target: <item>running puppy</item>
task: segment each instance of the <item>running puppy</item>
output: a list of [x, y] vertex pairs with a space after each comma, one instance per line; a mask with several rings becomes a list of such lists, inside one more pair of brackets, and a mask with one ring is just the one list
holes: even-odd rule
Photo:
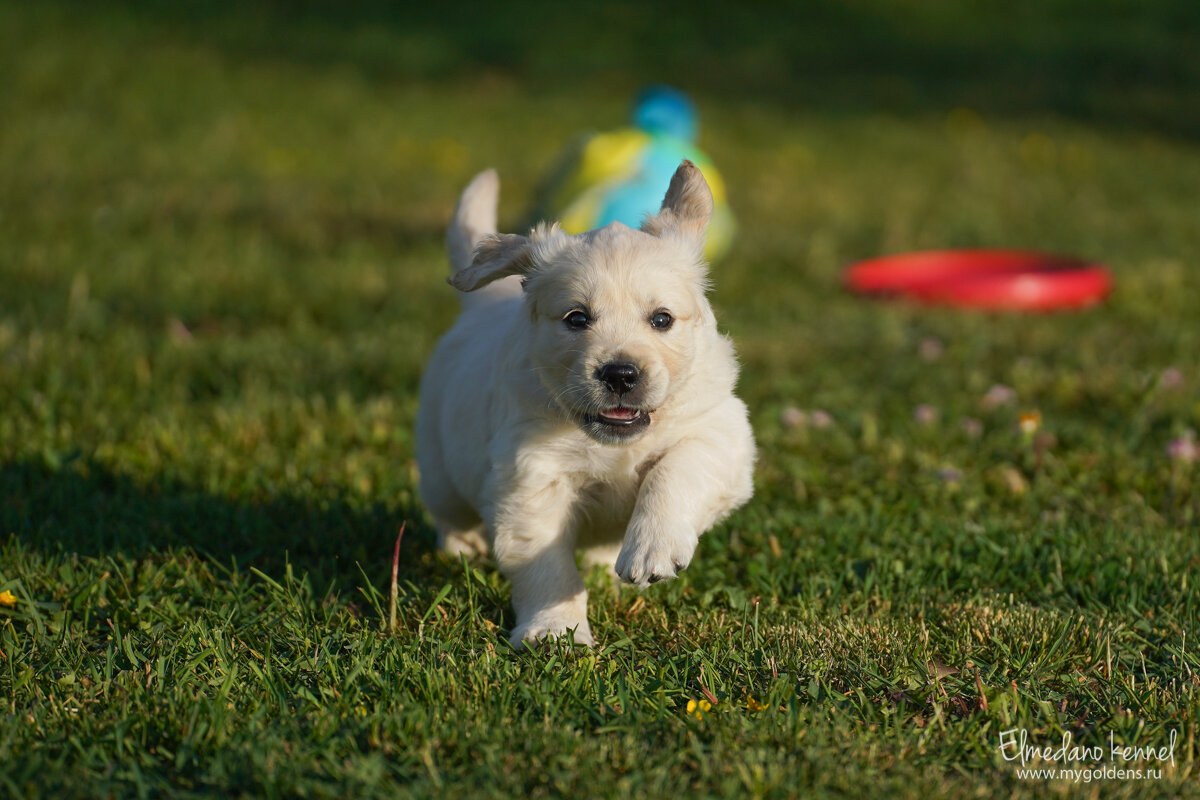
[[494, 171], [482, 172], [464, 190], [447, 236], [453, 273], [449, 282], [462, 293], [462, 314], [437, 346], [422, 382], [416, 437], [421, 496], [437, 522], [440, 547], [454, 553], [492, 549], [500, 568], [511, 581], [517, 621], [512, 644], [573, 633], [575, 643], [593, 644], [584, 585], [575, 563], [575, 549], [584, 549], [587, 561], [611, 565], [622, 580], [641, 586], [674, 577], [690, 563], [700, 535], [751, 497], [755, 446], [745, 406], [733, 393], [738, 368], [730, 340], [720, 334], [705, 294], [704, 236], [714, 203], [700, 170], [685, 160], [673, 176], [660, 211], [635, 231], [618, 222], [574, 237], [543, 223], [526, 236], [495, 233], [499, 181]]

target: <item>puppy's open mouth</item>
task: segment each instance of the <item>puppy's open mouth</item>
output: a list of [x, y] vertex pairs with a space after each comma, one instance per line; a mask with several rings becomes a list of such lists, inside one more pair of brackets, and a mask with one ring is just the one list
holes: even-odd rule
[[614, 407], [600, 412], [597, 416], [599, 420], [607, 424], [614, 425], [627, 425], [634, 424], [637, 420], [643, 416], [643, 412], [638, 409], [619, 407]]
[[586, 418], [586, 423], [595, 430], [609, 437], [620, 438], [639, 433], [647, 427], [651, 421], [650, 412], [646, 410], [617, 406], [601, 410], [597, 413]]

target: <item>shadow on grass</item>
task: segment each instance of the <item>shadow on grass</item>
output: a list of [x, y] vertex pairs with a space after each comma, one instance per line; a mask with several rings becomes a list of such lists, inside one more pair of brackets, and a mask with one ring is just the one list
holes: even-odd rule
[[318, 499], [276, 495], [257, 500], [238, 500], [215, 495], [167, 480], [144, 485], [91, 464], [75, 464], [57, 470], [30, 460], [0, 465], [0, 540], [13, 536], [31, 548], [50, 554], [59, 552], [87, 557], [123, 556], [135, 559], [187, 548], [225, 565], [253, 566], [270, 575], [281, 575], [289, 562], [298, 573], [308, 573], [318, 593], [335, 582], [344, 587], [360, 584], [359, 564], [373, 585], [384, 590], [388, 584], [394, 542], [401, 523], [407, 523], [401, 558], [401, 576], [420, 580], [422, 556], [434, 550], [435, 535], [414, 506], [359, 505], [340, 499]]

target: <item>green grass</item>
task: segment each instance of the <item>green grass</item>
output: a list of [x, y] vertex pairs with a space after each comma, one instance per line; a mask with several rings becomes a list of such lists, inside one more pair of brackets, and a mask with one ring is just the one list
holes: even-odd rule
[[[1097, 786], [1022, 780], [998, 752], [999, 731], [1025, 727], [1033, 740], [1162, 744], [1177, 729], [1176, 764], [1158, 781], [1105, 781], [1105, 797], [1198, 796], [1200, 467], [1168, 457], [1168, 443], [1200, 427], [1200, 224], [1195, 12], [1190, 4], [1052, 4], [1047, 27], [1035, 23], [1044, 4], [922, 4], [919, 11], [862, 0], [788, 12], [776, 27], [740, 14], [646, 17], [619, 3], [593, 38], [557, 4], [508, 13], [475, 9], [450, 29], [424, 11], [407, 20], [374, 5], [355, 16], [312, 7], [294, 16], [273, 5], [210, 13], [199, 7], [0, 4], [0, 559], [0, 586], [18, 599], [0, 610], [0, 794], [8, 796], [784, 796], [1015, 797], [1092, 795]], [[744, 363], [740, 392], [749, 404], [761, 451], [754, 501], [705, 538], [686, 576], [642, 593], [590, 577], [595, 651], [514, 653], [502, 641], [513, 623], [507, 586], [491, 565], [454, 562], [436, 555], [429, 520], [415, 493], [412, 428], [422, 364], [457, 309], [443, 278], [442, 230], [457, 192], [474, 171], [494, 164], [504, 179], [502, 218], [517, 220], [540, 172], [577, 129], [619, 125], [629, 94], [646, 74], [682, 81], [701, 105], [705, 146], [724, 171], [742, 228], [733, 254], [714, 269], [714, 304]], [[906, 248], [1018, 245], [1104, 258], [1118, 286], [1106, 305], [1077, 315], [993, 316], [868, 303], [840, 291], [839, 268], [855, 258]], [[397, 631], [387, 627], [391, 548], [403, 522]], [[787, 408], [827, 411], [832, 425], [783, 426]], [[1037, 443], [1017, 431], [1018, 414], [1038, 410], [1043, 420]], [[982, 398], [995, 383], [1013, 387], [1017, 401], [990, 409]], [[710, 695], [719, 702], [699, 719], [685, 709]], [[930, 425], [913, 417], [921, 403], [937, 409]], [[527, 29], [544, 14], [548, 44]]]

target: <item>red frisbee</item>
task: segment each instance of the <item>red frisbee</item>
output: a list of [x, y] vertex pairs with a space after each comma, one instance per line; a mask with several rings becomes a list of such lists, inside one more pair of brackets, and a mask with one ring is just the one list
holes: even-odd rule
[[1096, 304], [1106, 297], [1112, 286], [1111, 274], [1104, 265], [1078, 258], [1015, 250], [944, 250], [900, 254], [861, 261], [847, 268], [843, 278], [851, 291], [872, 295], [896, 295], [928, 303], [979, 309], [1037, 311], [1080, 308]]

